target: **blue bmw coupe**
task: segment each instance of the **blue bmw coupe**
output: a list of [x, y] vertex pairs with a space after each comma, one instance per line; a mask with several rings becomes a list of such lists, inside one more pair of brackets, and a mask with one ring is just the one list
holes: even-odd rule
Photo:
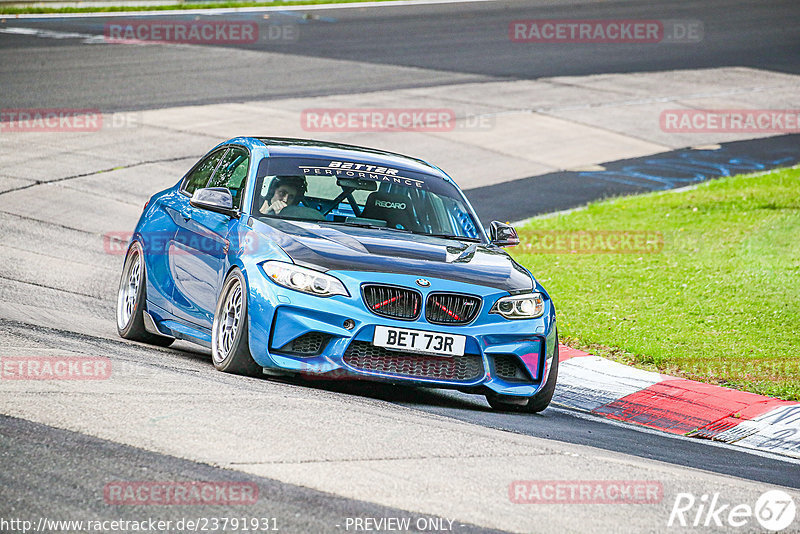
[[448, 388], [484, 395], [494, 409], [538, 412], [550, 405], [559, 366], [555, 309], [549, 295], [530, 273], [501, 248], [519, 243], [513, 227], [494, 221], [486, 232], [460, 188], [440, 169], [420, 160], [382, 150], [301, 139], [238, 137], [222, 143], [202, 158], [176, 185], [154, 195], [145, 206], [126, 253], [117, 300], [117, 327], [123, 338], [166, 346], [178, 337], [210, 348], [216, 369], [237, 374], [375, 380], [394, 384]]

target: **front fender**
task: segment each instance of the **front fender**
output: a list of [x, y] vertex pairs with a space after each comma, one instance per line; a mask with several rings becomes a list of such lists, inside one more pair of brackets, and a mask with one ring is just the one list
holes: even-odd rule
[[236, 239], [236, 248], [232, 242], [229, 257], [228, 275], [233, 268], [238, 268], [242, 271], [247, 285], [248, 307], [248, 327], [249, 345], [253, 359], [263, 367], [274, 365], [269, 357], [267, 350], [275, 309], [280, 304], [275, 285], [267, 278], [259, 264], [269, 260], [283, 261], [291, 263], [291, 259], [281, 248], [248, 225], [241, 224]]

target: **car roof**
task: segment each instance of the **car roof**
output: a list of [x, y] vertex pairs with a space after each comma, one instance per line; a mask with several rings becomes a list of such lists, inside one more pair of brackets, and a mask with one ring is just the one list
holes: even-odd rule
[[252, 137], [266, 146], [270, 157], [289, 157], [328, 158], [352, 160], [408, 170], [437, 176], [447, 181], [452, 182], [451, 178], [439, 168], [420, 159], [397, 153], [361, 146], [307, 139], [275, 137]]

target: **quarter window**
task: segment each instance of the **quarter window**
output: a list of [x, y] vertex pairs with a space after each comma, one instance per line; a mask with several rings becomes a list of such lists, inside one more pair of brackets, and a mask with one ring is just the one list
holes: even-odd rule
[[244, 184], [248, 173], [249, 165], [249, 154], [246, 149], [238, 147], [231, 147], [222, 159], [221, 162], [213, 176], [206, 187], [225, 187], [229, 189], [233, 198], [233, 207], [238, 210], [241, 205], [242, 197], [244, 193]]
[[226, 151], [226, 147], [209, 155], [197, 165], [186, 178], [183, 189], [187, 194], [192, 195], [196, 189], [205, 187], [222, 157]]

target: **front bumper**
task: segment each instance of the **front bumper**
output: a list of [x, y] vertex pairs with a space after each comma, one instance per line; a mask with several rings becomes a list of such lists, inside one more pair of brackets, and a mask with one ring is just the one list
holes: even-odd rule
[[[546, 381], [555, 347], [555, 313], [550, 301], [546, 300], [544, 316], [528, 320], [509, 320], [489, 312], [495, 301], [508, 293], [493, 288], [439, 279], [430, 279], [431, 287], [418, 288], [412, 275], [339, 271], [331, 273], [342, 281], [350, 293], [349, 297], [339, 296], [323, 298], [286, 289], [273, 283], [260, 273], [248, 276], [250, 299], [250, 351], [255, 361], [263, 367], [320, 379], [360, 379], [492, 393], [500, 395], [528, 397], [536, 394]], [[429, 292], [449, 292], [475, 295], [482, 298], [481, 310], [472, 322], [462, 326], [432, 324], [426, 321], [424, 309], [417, 320], [390, 319], [370, 313], [362, 299], [360, 287], [365, 283], [386, 284], [411, 288], [421, 292], [424, 303]], [[466, 337], [464, 357], [442, 357], [389, 351], [371, 345], [376, 325], [462, 335]], [[352, 329], [344, 328], [347, 320], [352, 321]]]

